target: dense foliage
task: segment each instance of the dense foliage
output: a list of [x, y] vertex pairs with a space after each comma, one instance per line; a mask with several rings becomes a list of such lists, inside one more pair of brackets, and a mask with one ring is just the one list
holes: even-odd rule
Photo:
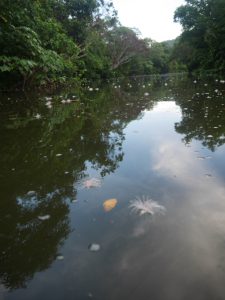
[[183, 34], [174, 41], [167, 41], [160, 43], [147, 39], [143, 39], [137, 29], [133, 29], [121, 26], [111, 0], [1, 0], [0, 5], [0, 76], [1, 88], [23, 88], [37, 86], [50, 86], [62, 83], [67, 83], [73, 78], [77, 82], [84, 78], [93, 79], [106, 78], [116, 76], [125, 76], [160, 73], [214, 69], [219, 70], [224, 70], [225, 64], [225, 43], [223, 38], [225, 33], [225, 0], [186, 0], [186, 4], [177, 9], [174, 16], [174, 20], [181, 23], [183, 27]]
[[117, 25], [116, 13], [111, 2], [92, 0], [69, 0], [65, 1], [55, 0], [45, 0], [41, 1], [35, 0], [17, 0], [13, 1], [7, 0], [1, 0], [0, 5], [0, 79], [3, 84], [13, 85], [24, 88], [27, 85], [42, 85], [51, 84], [55, 82], [64, 82], [70, 78], [79, 78], [88, 74], [91, 76], [98, 74], [103, 74], [109, 72], [108, 47], [105, 39], [106, 35], [105, 33]]
[[224, 71], [225, 67], [225, 38], [224, 40], [225, 32], [225, 0], [185, 0], [186, 4], [178, 8], [175, 13], [174, 18], [175, 22], [180, 22], [183, 28], [183, 32], [181, 36], [178, 40], [175, 48], [174, 49], [174, 57], [176, 57], [180, 63], [187, 65], [189, 71], [196, 71], [194, 70], [202, 71], [207, 70]]

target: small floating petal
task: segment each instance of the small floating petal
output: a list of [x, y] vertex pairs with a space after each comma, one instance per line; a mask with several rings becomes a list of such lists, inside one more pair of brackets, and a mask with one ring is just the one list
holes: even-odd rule
[[93, 243], [89, 245], [88, 248], [90, 251], [95, 252], [99, 251], [100, 249], [100, 245], [98, 244]]
[[35, 196], [36, 194], [36, 192], [34, 191], [28, 191], [27, 194], [29, 196]]
[[50, 217], [50, 215], [44, 215], [42, 216], [38, 216], [38, 219], [42, 221], [48, 220]]
[[55, 258], [58, 260], [63, 260], [64, 258], [64, 256], [60, 255], [59, 255]]
[[38, 112], [35, 116], [36, 119], [40, 119], [41, 117], [41, 116]]

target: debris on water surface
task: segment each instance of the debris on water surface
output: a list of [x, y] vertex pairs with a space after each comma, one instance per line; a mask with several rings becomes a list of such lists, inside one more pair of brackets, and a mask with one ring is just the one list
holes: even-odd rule
[[34, 191], [28, 191], [27, 194], [29, 196], [35, 196], [36, 194], [36, 192]]
[[63, 260], [64, 258], [64, 256], [60, 255], [59, 255], [55, 258], [58, 260]]
[[49, 219], [50, 217], [50, 215], [46, 214], [48, 215], [38, 216], [38, 218], [39, 220], [44, 221]]
[[46, 104], [46, 105], [48, 108], [52, 108], [52, 104], [51, 101], [47, 101]]
[[87, 189], [94, 187], [100, 187], [101, 185], [101, 180], [97, 178], [91, 178], [89, 179], [84, 181], [83, 184], [84, 188], [88, 188]]
[[58, 157], [63, 156], [61, 155], [63, 154], [59, 153], [55, 155], [57, 156], [55, 157]]
[[117, 199], [109, 199], [105, 201], [104, 200], [103, 206], [105, 211], [108, 212], [112, 210], [117, 204], [118, 200], [117, 202]]
[[100, 245], [99, 244], [91, 243], [93, 244], [89, 244], [88, 249], [93, 252], [96, 252], [100, 250]]
[[41, 116], [38, 112], [35, 116], [36, 119], [40, 119], [41, 117]]
[[133, 201], [131, 203], [129, 207], [131, 208], [131, 210], [137, 213], [139, 213], [140, 216], [146, 214], [154, 215], [155, 214], [164, 214], [166, 210], [165, 207], [159, 204], [155, 201], [154, 201], [147, 196], [141, 196], [143, 197], [138, 197]]

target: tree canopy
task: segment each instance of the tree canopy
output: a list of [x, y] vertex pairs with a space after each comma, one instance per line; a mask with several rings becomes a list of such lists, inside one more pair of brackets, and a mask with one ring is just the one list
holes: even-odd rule
[[186, 4], [181, 6], [175, 11], [174, 20], [182, 25], [183, 29], [183, 32], [177, 44], [176, 51], [180, 61], [187, 64], [189, 71], [198, 70], [209, 70], [214, 69], [220, 71], [224, 70], [225, 66], [225, 42], [224, 38], [225, 32], [225, 4], [224, 0], [186, 0]]
[[124, 27], [119, 22], [116, 11], [111, 0], [17, 0], [13, 1], [7, 0], [1, 0], [0, 5], [0, 77], [1, 87], [21, 88], [54, 85], [67, 82], [72, 79], [78, 82], [84, 78], [93, 79], [106, 78], [116, 76], [120, 76], [187, 71], [204, 70], [214, 69], [218, 71], [224, 70], [225, 66], [225, 4], [224, 0], [186, 0], [186, 4], [177, 8], [174, 15], [174, 20], [183, 26], [183, 33], [174, 41], [167, 41], [158, 43], [150, 39], [144, 39], [137, 29]]

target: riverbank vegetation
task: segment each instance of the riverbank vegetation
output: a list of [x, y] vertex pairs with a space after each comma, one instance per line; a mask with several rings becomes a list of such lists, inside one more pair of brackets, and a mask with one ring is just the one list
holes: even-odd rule
[[187, 4], [180, 7], [175, 11], [174, 18], [175, 22], [180, 22], [183, 28], [183, 32], [177, 40], [174, 50], [174, 56], [178, 62], [186, 65], [189, 72], [203, 72], [206, 70], [210, 70], [214, 72], [225, 72], [225, 41], [224, 37], [225, 33], [225, 0], [185, 0]]
[[92, 80], [122, 76], [159, 74], [171, 72], [200, 72], [210, 69], [222, 72], [225, 67], [225, 44], [224, 40], [225, 28], [225, 5], [224, 0], [186, 0], [186, 4], [177, 9], [174, 16], [174, 20], [183, 26], [183, 33], [176, 40], [158, 43], [148, 38], [142, 38], [138, 30], [125, 27], [120, 24], [112, 2], [108, 0], [29, 0], [1, 0], [0, 6], [0, 89], [22, 89], [33, 87], [59, 86], [73, 80], [77, 83], [87, 79]]

